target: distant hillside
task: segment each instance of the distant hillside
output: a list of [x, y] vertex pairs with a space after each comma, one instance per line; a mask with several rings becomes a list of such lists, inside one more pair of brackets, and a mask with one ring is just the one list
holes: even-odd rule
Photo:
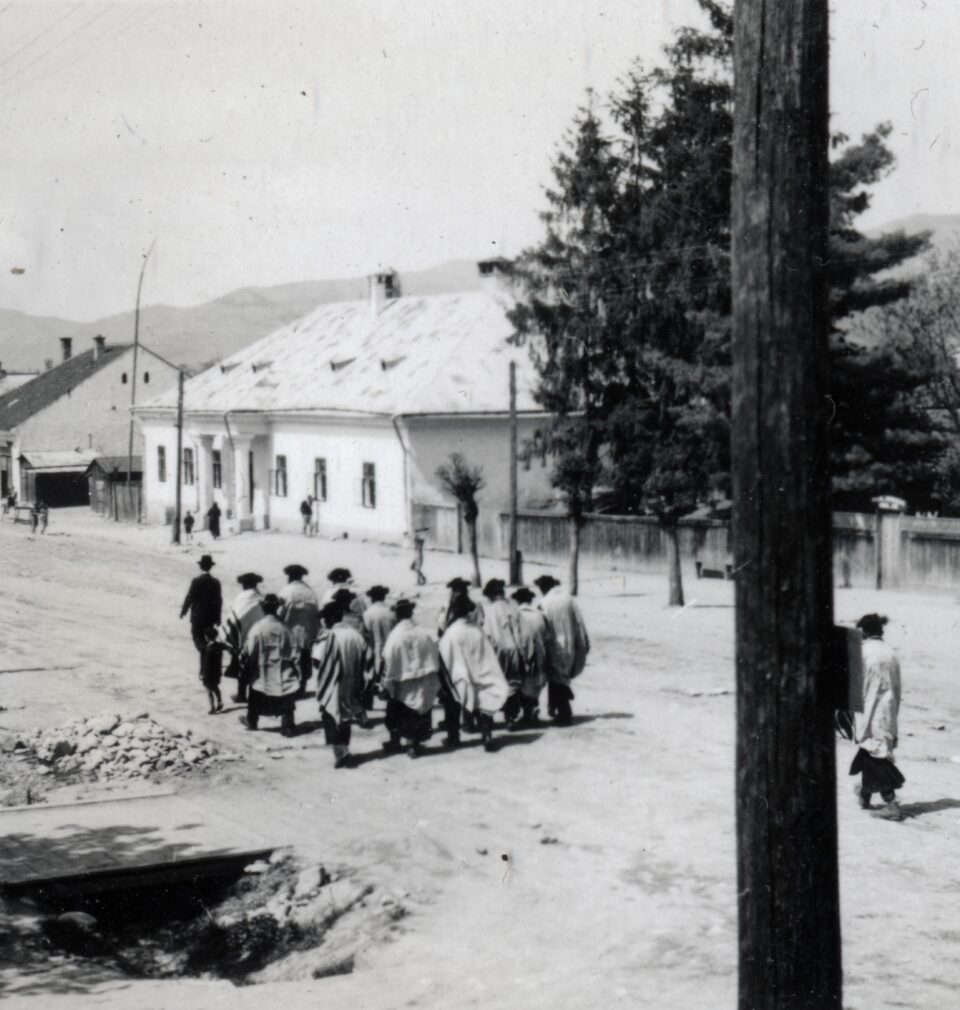
[[[366, 297], [366, 278], [296, 282], [275, 286], [238, 289], [208, 303], [185, 308], [152, 304], [141, 309], [141, 341], [165, 358], [192, 371], [226, 357], [277, 328], [303, 316], [320, 304]], [[133, 339], [134, 310], [85, 324], [52, 317], [40, 317], [0, 308], [0, 364], [9, 371], [43, 369], [45, 360], [60, 361], [59, 337], [72, 336], [75, 354], [91, 345], [94, 335], [103, 334], [109, 343], [129, 342]], [[437, 294], [474, 290], [480, 285], [474, 260], [453, 260], [430, 269], [399, 274], [402, 293], [409, 295]]]

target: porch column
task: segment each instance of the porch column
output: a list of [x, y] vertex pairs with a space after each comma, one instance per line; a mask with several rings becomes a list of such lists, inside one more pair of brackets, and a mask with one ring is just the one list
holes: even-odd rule
[[198, 453], [197, 469], [198, 489], [198, 508], [201, 520], [213, 503], [213, 435], [201, 435], [197, 437]]
[[242, 527], [243, 522], [249, 525], [252, 506], [249, 482], [249, 457], [252, 441], [252, 436], [235, 436], [233, 440], [233, 496], [234, 514], [238, 532]]

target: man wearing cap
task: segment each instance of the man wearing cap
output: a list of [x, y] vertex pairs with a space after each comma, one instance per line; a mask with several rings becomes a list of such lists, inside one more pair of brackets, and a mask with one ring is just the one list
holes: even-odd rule
[[246, 655], [246, 645], [247, 637], [254, 624], [264, 616], [261, 605], [262, 597], [257, 587], [263, 580], [259, 574], [248, 572], [238, 576], [237, 580], [242, 588], [234, 600], [220, 628], [219, 638], [222, 643], [231, 653], [231, 661], [226, 676], [236, 676], [238, 683], [237, 693], [232, 699], [237, 702], [247, 702]]
[[[522, 676], [518, 685], [519, 689], [508, 701], [506, 711], [511, 726], [533, 725], [537, 722], [539, 696], [548, 679], [550, 644], [550, 627], [545, 614], [533, 605], [535, 596], [531, 589], [521, 586], [511, 596], [518, 606], [517, 623], [517, 638], [522, 664]], [[512, 702], [515, 706], [513, 713], [509, 710]]]
[[181, 620], [189, 611], [192, 639], [200, 657], [200, 665], [202, 673], [204, 651], [206, 647], [206, 629], [219, 625], [222, 614], [222, 593], [220, 581], [209, 573], [215, 563], [209, 554], [204, 554], [198, 563], [202, 573], [192, 580], [180, 612]]
[[331, 602], [321, 608], [320, 615], [325, 629], [313, 647], [312, 654], [314, 667], [317, 671], [317, 695], [327, 743], [334, 747], [335, 768], [350, 767], [350, 743], [352, 722], [364, 726], [368, 725], [364, 702], [364, 673], [370, 664], [370, 651], [365, 639], [357, 628], [344, 623], [342, 610], [337, 602]]
[[305, 696], [307, 683], [312, 673], [311, 648], [320, 630], [319, 606], [316, 594], [302, 579], [309, 572], [300, 564], [292, 564], [283, 569], [289, 580], [279, 594], [280, 604], [279, 616], [291, 633], [296, 654], [300, 681], [299, 695]]
[[572, 713], [570, 702], [575, 698], [570, 684], [583, 670], [590, 647], [590, 642], [579, 607], [571, 595], [562, 589], [558, 580], [548, 574], [533, 580], [542, 594], [541, 607], [550, 626], [548, 703], [550, 713], [557, 725], [571, 725]]
[[409, 740], [411, 758], [420, 755], [422, 743], [430, 737], [432, 730], [431, 712], [440, 690], [440, 660], [437, 646], [430, 634], [413, 622], [414, 601], [400, 599], [394, 606], [397, 622], [388, 637], [383, 649], [383, 673], [382, 686], [387, 698], [386, 725], [391, 737], [383, 747], [388, 753], [402, 750], [402, 740]]
[[[451, 605], [453, 620], [439, 641], [439, 652], [454, 692], [463, 712], [466, 727], [475, 724], [481, 731], [484, 749], [493, 750], [492, 735], [494, 714], [502, 708], [509, 694], [509, 689], [493, 649], [481, 629], [468, 619], [475, 608], [467, 596], [458, 596]], [[448, 708], [447, 721], [449, 733], [451, 712]]]
[[336, 593], [342, 589], [349, 589], [349, 585], [352, 581], [352, 575], [349, 569], [343, 568], [335, 568], [328, 573], [327, 579], [331, 584], [324, 593], [320, 601], [321, 607], [334, 601]]
[[484, 621], [484, 608], [482, 603], [471, 600], [469, 592], [470, 585], [469, 581], [459, 577], [455, 577], [447, 583], [447, 587], [450, 591], [448, 602], [445, 606], [441, 607], [438, 615], [437, 634], [439, 639], [453, 621], [453, 603], [459, 597], [464, 597], [473, 604], [473, 608], [467, 616], [467, 620], [477, 624], [482, 628]]
[[260, 716], [281, 717], [281, 733], [285, 736], [293, 736], [295, 731], [295, 698], [299, 684], [295, 658], [294, 642], [290, 632], [277, 615], [281, 604], [279, 597], [271, 593], [262, 598], [259, 605], [263, 615], [252, 627], [247, 635], [245, 647], [247, 680], [249, 686], [248, 713], [239, 720], [250, 730], [257, 730]]

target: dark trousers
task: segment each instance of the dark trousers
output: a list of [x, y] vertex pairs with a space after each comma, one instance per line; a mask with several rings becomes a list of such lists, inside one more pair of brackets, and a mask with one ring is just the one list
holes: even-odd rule
[[432, 714], [429, 710], [422, 714], [414, 711], [399, 701], [389, 699], [386, 706], [385, 725], [392, 739], [397, 740], [403, 738], [415, 743], [425, 742], [432, 734]]
[[551, 681], [548, 685], [548, 700], [549, 710], [554, 716], [558, 724], [569, 724], [572, 719], [572, 712], [570, 703], [574, 696], [571, 688], [567, 685], [556, 683]]
[[312, 659], [310, 649], [306, 648], [299, 650], [298, 662], [300, 689], [301, 694], [306, 693], [306, 686], [312, 674]]
[[264, 695], [254, 690], [250, 690], [247, 701], [247, 720], [251, 728], [256, 729], [260, 715], [280, 717], [282, 730], [292, 730], [295, 726], [295, 704], [293, 698], [289, 696], [278, 698]]
[[351, 723], [344, 721], [338, 722], [328, 713], [324, 711], [321, 716], [326, 743], [334, 749], [335, 758], [339, 761], [346, 757], [349, 753], [349, 747], [351, 739]]
[[443, 707], [444, 712], [447, 740], [454, 743], [459, 741], [460, 736], [461, 706], [456, 695], [446, 687], [442, 687], [439, 693], [439, 699]]

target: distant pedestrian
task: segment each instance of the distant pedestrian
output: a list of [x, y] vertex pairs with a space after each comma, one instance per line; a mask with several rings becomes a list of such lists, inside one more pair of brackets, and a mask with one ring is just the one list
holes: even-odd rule
[[219, 506], [215, 500], [205, 515], [208, 521], [208, 528], [211, 535], [214, 540], [220, 539], [220, 523], [221, 511]]
[[239, 575], [237, 580], [242, 589], [235, 598], [220, 628], [219, 639], [232, 656], [225, 675], [236, 678], [238, 683], [237, 693], [232, 700], [239, 703], [247, 702], [247, 677], [246, 648], [247, 636], [252, 628], [264, 615], [261, 605], [263, 599], [257, 587], [263, 580], [259, 574], [250, 572]]
[[302, 520], [302, 530], [304, 536], [310, 536], [311, 532], [313, 512], [312, 503], [312, 497], [308, 494], [306, 498], [301, 503], [299, 509]]
[[863, 691], [863, 712], [855, 712], [855, 740], [859, 748], [850, 768], [850, 775], [862, 774], [858, 795], [861, 807], [869, 810], [873, 793], [879, 792], [885, 804], [876, 815], [891, 820], [902, 820], [903, 813], [896, 799], [896, 792], [906, 781], [896, 765], [894, 753], [898, 743], [898, 717], [901, 698], [901, 676], [899, 662], [895, 652], [883, 639], [883, 630], [888, 618], [875, 614], [867, 614], [860, 619], [857, 626], [862, 631]]
[[49, 519], [49, 507], [45, 502], [41, 501], [39, 507], [40, 531], [41, 534], [45, 533], [48, 527]]
[[30, 511], [31, 527], [31, 533], [37, 533], [40, 517], [40, 503], [35, 501]]
[[393, 607], [397, 622], [384, 643], [382, 688], [387, 697], [386, 724], [390, 737], [384, 745], [385, 752], [401, 751], [404, 740], [408, 741], [410, 757], [417, 757], [421, 753], [422, 745], [432, 734], [432, 709], [438, 698], [440, 687], [440, 659], [436, 642], [426, 630], [417, 626], [413, 620], [414, 602], [401, 598]]
[[188, 543], [192, 542], [192, 538], [195, 521], [193, 514], [188, 510], [183, 520], [183, 524], [186, 540]]
[[203, 656], [206, 648], [207, 630], [219, 626], [222, 616], [222, 591], [220, 581], [209, 573], [215, 564], [210, 554], [205, 554], [197, 561], [202, 573], [192, 580], [180, 612], [181, 620], [189, 611], [192, 639], [200, 657], [201, 678], [203, 674]]
[[[464, 728], [470, 731], [480, 730], [485, 750], [494, 750], [492, 738], [494, 714], [501, 710], [509, 694], [509, 689], [493, 648], [479, 627], [468, 619], [476, 607], [467, 596], [457, 596], [451, 605], [452, 622], [439, 641], [439, 652], [457, 704], [462, 712]], [[447, 733], [456, 740], [459, 733], [459, 720], [455, 718], [454, 705], [448, 701], [445, 705]]]
[[329, 573], [327, 577], [330, 584], [325, 591], [320, 601], [321, 607], [332, 602], [337, 591], [343, 588], [348, 588], [352, 580], [352, 575], [349, 569], [340, 567], [332, 569]]
[[414, 557], [410, 566], [411, 570], [415, 572], [418, 586], [426, 584], [427, 580], [423, 572], [424, 554], [425, 540], [422, 534], [423, 530], [416, 530], [413, 535], [413, 543]]
[[2, 511], [2, 515], [5, 516], [11, 513], [15, 513], [17, 498], [16, 492], [12, 489], [5, 497]]
[[300, 682], [299, 695], [304, 696], [312, 671], [311, 648], [320, 631], [319, 604], [315, 591], [302, 580], [309, 572], [303, 565], [293, 564], [283, 569], [288, 578], [288, 583], [279, 594], [281, 602], [279, 617], [291, 632], [296, 652]]
[[281, 599], [274, 594], [268, 594], [259, 602], [263, 615], [249, 631], [245, 647], [249, 696], [246, 716], [240, 716], [241, 723], [250, 730], [257, 730], [260, 716], [281, 718], [281, 735], [293, 736], [295, 732], [295, 698], [299, 685], [293, 640], [289, 630], [277, 617]]
[[570, 684], [583, 671], [590, 648], [590, 641], [579, 607], [573, 597], [562, 588], [558, 580], [548, 574], [533, 580], [542, 594], [541, 606], [550, 626], [550, 642], [548, 700], [549, 712], [558, 726], [566, 726], [572, 723], [571, 701], [575, 698]]
[[326, 629], [313, 647], [313, 660], [317, 673], [317, 697], [327, 743], [333, 746], [336, 769], [351, 767], [350, 747], [352, 724], [365, 722], [366, 716], [364, 701], [364, 671], [369, 665], [369, 649], [360, 631], [343, 623], [341, 607], [335, 603], [329, 603], [321, 609], [321, 619]]
[[201, 654], [200, 677], [201, 681], [208, 694], [209, 706], [209, 714], [214, 714], [223, 710], [223, 704], [220, 689], [222, 674], [222, 665], [223, 645], [218, 641], [217, 628], [212, 626], [205, 629], [204, 636], [204, 649]]

